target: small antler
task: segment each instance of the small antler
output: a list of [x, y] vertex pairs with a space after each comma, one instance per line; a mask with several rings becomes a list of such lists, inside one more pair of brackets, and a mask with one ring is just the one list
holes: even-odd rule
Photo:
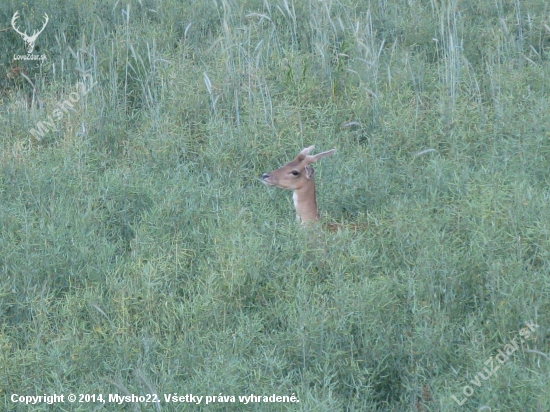
[[325, 152], [323, 152], [313, 156], [309, 156], [309, 153], [316, 147], [314, 146], [310, 146], [310, 147], [303, 149], [299, 154], [305, 156], [304, 161], [304, 163], [309, 164], [315, 162], [324, 157], [331, 155], [335, 152], [335, 148]]

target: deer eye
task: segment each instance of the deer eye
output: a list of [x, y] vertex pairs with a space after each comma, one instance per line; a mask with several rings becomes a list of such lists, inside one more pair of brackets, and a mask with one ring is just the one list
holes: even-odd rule
[[298, 176], [299, 174], [299, 172], [295, 170], [291, 171], [291, 174], [295, 176]]

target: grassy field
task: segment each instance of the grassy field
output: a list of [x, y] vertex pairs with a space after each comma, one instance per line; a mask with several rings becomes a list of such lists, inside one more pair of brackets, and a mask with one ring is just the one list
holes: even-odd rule
[[[429, 411], [542, 412], [550, 409], [550, 7], [543, 0], [275, 1], [249, 0], [27, 1], [4, 0], [0, 5], [0, 127], [0, 407], [4, 411], [187, 411]], [[337, 153], [315, 164], [318, 200], [324, 221], [344, 224], [339, 233], [323, 232], [314, 240], [295, 220], [290, 192], [263, 186], [257, 178], [288, 161], [308, 145]], [[25, 55], [25, 42], [9, 27], [14, 12], [20, 11], [19, 28], [30, 33], [41, 26], [46, 12], [50, 22], [37, 39], [34, 54], [47, 56], [46, 61], [14, 61], [14, 55]], [[22, 405], [19, 396], [65, 394], [65, 403]], [[109, 394], [159, 395], [160, 403], [109, 402]], [[67, 403], [69, 394], [102, 394], [105, 402]], [[165, 402], [165, 394], [203, 396], [200, 404]], [[248, 398], [252, 395], [286, 396], [298, 403]]]

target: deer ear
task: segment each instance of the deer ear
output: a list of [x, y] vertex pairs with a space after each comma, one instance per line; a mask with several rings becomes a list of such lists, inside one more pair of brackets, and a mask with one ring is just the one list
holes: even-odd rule
[[310, 166], [309, 165], [304, 168], [305, 174], [306, 179], [312, 179], [314, 176], [314, 169]]

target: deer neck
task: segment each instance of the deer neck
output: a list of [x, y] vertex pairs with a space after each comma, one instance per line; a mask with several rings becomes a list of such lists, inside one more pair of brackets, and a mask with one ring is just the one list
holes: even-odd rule
[[316, 203], [315, 186], [313, 177], [308, 183], [299, 189], [293, 192], [293, 198], [295, 209], [296, 209], [297, 219], [304, 223], [311, 220], [317, 220], [319, 216], [317, 205]]

